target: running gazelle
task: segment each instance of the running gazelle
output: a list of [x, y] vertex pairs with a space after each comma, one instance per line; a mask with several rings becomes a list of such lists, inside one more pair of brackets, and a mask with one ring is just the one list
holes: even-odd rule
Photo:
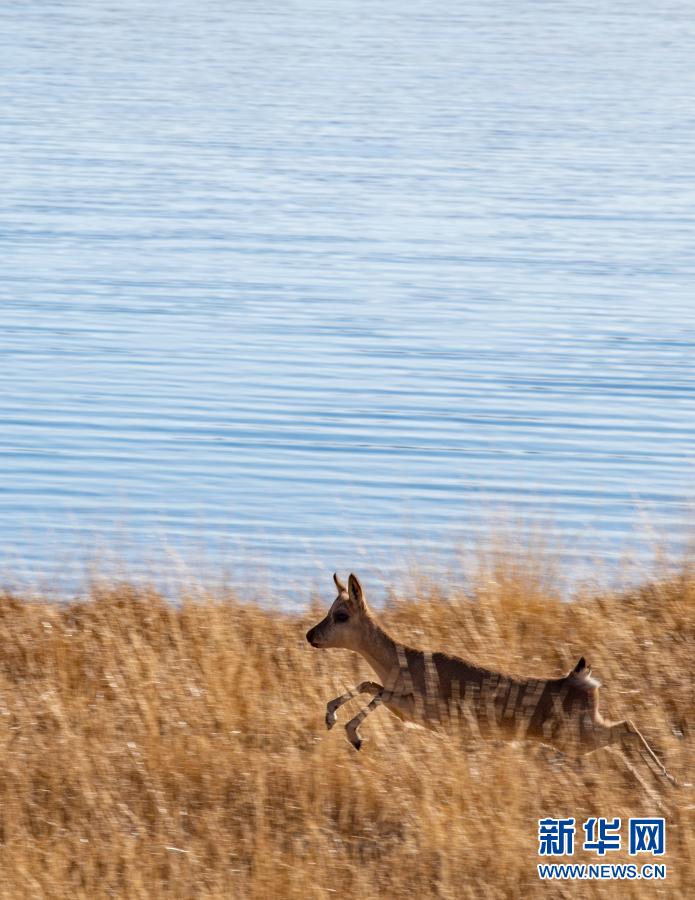
[[362, 655], [379, 677], [380, 683], [367, 681], [327, 703], [326, 724], [329, 730], [335, 725], [337, 708], [359, 694], [372, 695], [369, 704], [345, 725], [349, 742], [359, 751], [362, 742], [357, 730], [366, 717], [381, 704], [397, 717], [436, 730], [469, 729], [469, 734], [486, 738], [514, 740], [532, 740], [549, 745], [564, 753], [580, 756], [611, 745], [618, 745], [625, 750], [636, 750], [669, 781], [675, 782], [630, 720], [612, 723], [604, 720], [598, 710], [599, 682], [594, 679], [583, 657], [567, 675], [556, 679], [529, 679], [513, 678], [472, 664], [458, 657], [439, 652], [429, 653], [403, 645], [389, 636], [379, 624], [367, 604], [359, 580], [351, 573], [347, 589], [337, 576], [333, 575], [338, 594], [325, 618], [307, 632], [306, 638], [314, 648], [347, 648]]

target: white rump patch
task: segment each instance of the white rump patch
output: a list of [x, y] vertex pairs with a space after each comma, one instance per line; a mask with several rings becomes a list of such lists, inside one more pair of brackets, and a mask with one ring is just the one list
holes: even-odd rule
[[591, 689], [600, 687], [602, 683], [592, 676], [590, 669], [587, 668], [578, 673], [573, 672], [570, 674], [570, 678], [573, 684], [579, 688]]

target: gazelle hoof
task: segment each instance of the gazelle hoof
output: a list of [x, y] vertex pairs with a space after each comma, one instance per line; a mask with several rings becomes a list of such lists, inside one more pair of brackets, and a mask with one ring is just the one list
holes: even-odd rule
[[336, 724], [337, 718], [334, 712], [330, 711], [327, 711], [325, 718], [326, 727], [329, 731]]
[[353, 739], [355, 740], [350, 740], [351, 745], [352, 744], [356, 751], [359, 751], [362, 745], [362, 739], [358, 738]]

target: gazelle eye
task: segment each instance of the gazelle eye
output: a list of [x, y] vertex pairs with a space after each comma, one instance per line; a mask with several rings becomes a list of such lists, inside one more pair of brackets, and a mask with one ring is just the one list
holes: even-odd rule
[[340, 623], [345, 622], [349, 619], [349, 615], [344, 611], [340, 611], [334, 614], [334, 621]]

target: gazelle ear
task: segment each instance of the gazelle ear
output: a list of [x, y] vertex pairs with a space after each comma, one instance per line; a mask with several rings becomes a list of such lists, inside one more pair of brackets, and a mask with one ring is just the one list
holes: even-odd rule
[[334, 573], [333, 578], [335, 584], [339, 592], [339, 593], [343, 593], [347, 590], [345, 585], [341, 581], [336, 573]]
[[354, 574], [350, 574], [348, 584], [349, 597], [355, 605], [357, 607], [363, 609], [366, 607], [362, 588], [358, 579]]

